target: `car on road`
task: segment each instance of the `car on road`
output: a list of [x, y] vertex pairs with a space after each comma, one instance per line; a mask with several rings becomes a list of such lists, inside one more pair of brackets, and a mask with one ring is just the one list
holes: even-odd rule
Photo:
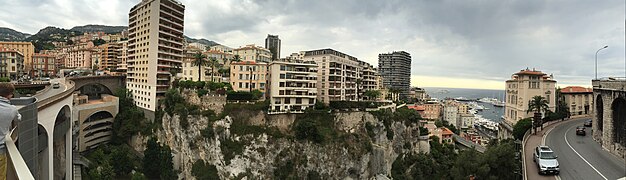
[[586, 128], [583, 126], [577, 126], [576, 129], [576, 135], [580, 135], [585, 136], [586, 134], [586, 130], [585, 132]]
[[60, 86], [59, 82], [54, 82], [52, 86], [55, 90], [56, 89], [60, 88]]
[[537, 146], [534, 151], [533, 154], [533, 161], [537, 163], [536, 164], [539, 170], [539, 174], [549, 174], [547, 173], [559, 174], [560, 171], [557, 156], [553, 150], [547, 146]]
[[589, 127], [593, 126], [592, 125], [592, 120], [587, 120], [584, 122], [584, 126]]

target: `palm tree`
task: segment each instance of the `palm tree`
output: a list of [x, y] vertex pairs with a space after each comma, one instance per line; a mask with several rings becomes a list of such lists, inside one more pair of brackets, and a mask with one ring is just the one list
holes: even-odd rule
[[214, 57], [209, 57], [208, 65], [211, 66], [211, 79], [212, 83], [214, 80], [214, 76], [215, 68], [218, 64], [219, 66], [219, 61]]
[[238, 55], [234, 55], [232, 59], [230, 60], [236, 62], [240, 62], [241, 61], [241, 57]]
[[547, 99], [541, 96], [535, 96], [529, 101], [527, 113], [534, 112], [534, 116], [533, 120], [535, 121], [533, 124], [533, 129], [536, 134], [536, 129], [539, 124], [543, 125], [544, 124], [540, 122], [541, 120], [541, 115], [540, 115], [542, 111], [547, 111], [549, 107]]
[[192, 64], [195, 66], [198, 66], [198, 72], [199, 76], [198, 81], [201, 81], [201, 77], [202, 73], [201, 68], [202, 66], [206, 66], [208, 62], [207, 63], [206, 57], [207, 56], [201, 53], [197, 53], [195, 54], [194, 55], [195, 60]]

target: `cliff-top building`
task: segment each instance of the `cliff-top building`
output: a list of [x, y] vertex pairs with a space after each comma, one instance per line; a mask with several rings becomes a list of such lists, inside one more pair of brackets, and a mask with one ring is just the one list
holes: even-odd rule
[[152, 112], [156, 110], [158, 101], [170, 87], [174, 75], [172, 70], [180, 69], [184, 57], [183, 50], [184, 15], [185, 7], [182, 3], [174, 0], [143, 0], [130, 10], [129, 15], [129, 38], [128, 43], [129, 49], [127, 62], [128, 66], [127, 75], [127, 88], [132, 92], [134, 101], [137, 106]]
[[303, 59], [307, 61], [314, 61], [318, 64], [317, 81], [317, 99], [322, 102], [327, 104], [331, 101], [355, 101], [358, 99], [357, 86], [357, 79], [359, 78], [360, 62], [357, 58], [332, 49], [319, 49], [321, 50], [316, 50], [301, 52], [303, 55]]
[[411, 58], [410, 54], [404, 51], [393, 51], [395, 52], [379, 54], [379, 58], [378, 73], [382, 76], [383, 80], [383, 86], [388, 89], [396, 89], [400, 90], [400, 98], [404, 99], [408, 98], [410, 88], [411, 68]]
[[500, 125], [498, 136], [503, 139], [511, 138], [512, 128], [519, 120], [526, 118], [533, 117], [534, 113], [532, 112], [527, 112], [529, 106], [529, 101], [535, 96], [540, 96], [545, 98], [548, 102], [549, 110], [553, 112], [555, 111], [556, 82], [553, 78], [553, 76], [534, 69], [525, 69], [512, 75], [510, 80], [507, 80], [505, 88], [506, 98], [504, 118], [505, 120]]
[[308, 61], [293, 59], [281, 59], [270, 62], [269, 69], [269, 86], [268, 84], [270, 101], [270, 113], [302, 112], [308, 108], [313, 107], [316, 102], [317, 94], [317, 64], [313, 61]]

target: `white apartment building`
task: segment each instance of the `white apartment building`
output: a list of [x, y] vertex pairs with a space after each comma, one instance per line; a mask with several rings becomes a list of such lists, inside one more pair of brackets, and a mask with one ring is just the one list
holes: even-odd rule
[[199, 49], [203, 51], [207, 50], [207, 46], [203, 44], [196, 42], [192, 43], [189, 43], [188, 46], [191, 46]]
[[553, 76], [534, 69], [525, 69], [512, 75], [510, 80], [507, 80], [505, 89], [506, 97], [505, 111], [504, 115], [505, 119], [500, 125], [498, 136], [501, 138], [511, 138], [512, 128], [519, 120], [526, 118], [531, 117], [535, 114], [532, 112], [527, 113], [529, 101], [535, 96], [542, 96], [547, 100], [550, 111], [555, 111], [555, 106], [556, 80], [553, 79]]
[[459, 117], [458, 108], [456, 105], [450, 104], [445, 104], [444, 108], [443, 119], [443, 120], [448, 122], [449, 124], [457, 126], [457, 121]]
[[235, 49], [227, 46], [221, 45], [217, 45], [209, 47], [209, 50], [213, 51], [217, 51], [221, 52], [228, 53], [232, 54], [234, 50]]
[[269, 81], [268, 88], [270, 99], [270, 114], [275, 113], [284, 113], [288, 112], [297, 113], [302, 113], [305, 109], [313, 107], [316, 102], [317, 94], [317, 64], [313, 61], [308, 61], [293, 59], [281, 59], [272, 62], [269, 66]]
[[358, 97], [357, 88], [357, 79], [359, 79], [359, 73], [361, 69], [360, 61], [356, 58], [332, 49], [319, 49], [321, 50], [316, 50], [301, 52], [303, 60], [316, 62], [318, 66], [317, 79], [317, 97], [319, 101], [327, 104], [331, 101], [356, 101]]
[[252, 44], [232, 50], [234, 55], [239, 55], [242, 61], [262, 62], [266, 62], [266, 63], [270, 62], [272, 57], [272, 53], [268, 49]]
[[152, 112], [156, 110], [158, 101], [170, 87], [174, 75], [170, 71], [180, 68], [184, 57], [183, 48], [184, 16], [185, 6], [179, 2], [174, 0], [142, 0], [139, 4], [135, 5], [129, 12], [129, 50], [128, 54], [127, 87], [132, 93], [134, 101], [137, 106]]

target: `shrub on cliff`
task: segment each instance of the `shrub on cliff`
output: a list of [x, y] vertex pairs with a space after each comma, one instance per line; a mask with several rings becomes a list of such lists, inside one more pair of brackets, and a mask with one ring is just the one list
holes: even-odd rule
[[220, 179], [217, 169], [215, 165], [207, 163], [202, 160], [195, 160], [197, 161], [193, 163], [192, 168], [192, 175], [196, 177], [196, 179], [201, 180], [216, 180]]

